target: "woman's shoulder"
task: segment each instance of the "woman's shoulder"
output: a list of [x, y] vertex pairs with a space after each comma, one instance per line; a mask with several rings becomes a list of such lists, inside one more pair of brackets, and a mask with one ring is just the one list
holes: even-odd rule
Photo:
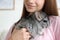
[[60, 16], [49, 16], [49, 19], [52, 20], [60, 20]]
[[52, 19], [51, 24], [53, 20], [53, 23], [54, 27], [53, 25], [54, 29], [55, 39], [58, 40], [60, 40], [60, 16], [50, 16], [49, 18], [51, 21]]
[[53, 27], [54, 28], [59, 27], [60, 25], [60, 16], [49, 16], [50, 23]]
[[54, 29], [58, 29], [58, 27], [60, 31], [60, 16], [49, 16], [50, 22], [52, 25]]
[[59, 18], [60, 16], [51, 16], [53, 15], [49, 16], [50, 17]]

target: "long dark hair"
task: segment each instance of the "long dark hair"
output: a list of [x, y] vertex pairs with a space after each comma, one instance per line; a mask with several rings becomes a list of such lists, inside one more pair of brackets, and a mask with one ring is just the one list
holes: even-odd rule
[[[56, 0], [45, 0], [45, 3], [43, 8], [42, 9], [43, 13], [44, 11], [48, 16], [55, 15], [53, 16], [58, 16], [58, 12], [57, 7]], [[23, 9], [21, 18], [25, 17], [29, 15], [29, 11], [28, 13], [25, 7], [26, 6], [23, 6]], [[19, 23], [20, 19], [19, 21], [15, 24]]]
[[[45, 0], [45, 3], [43, 9], [41, 10], [49, 15], [59, 16], [58, 15], [58, 13], [56, 4], [56, 0]], [[29, 15], [29, 11], [28, 13], [25, 7], [26, 6], [23, 6], [23, 10], [22, 17], [20, 18], [28, 16]]]
[[[46, 13], [50, 16], [51, 15], [58, 16], [58, 12], [57, 7], [56, 0], [45, 0], [45, 3], [43, 8], [42, 11]], [[25, 7], [26, 6], [23, 6], [23, 10], [21, 18], [25, 17], [29, 15], [29, 11], [28, 13]], [[14, 24], [16, 25], [20, 22], [20, 18], [19, 21]]]

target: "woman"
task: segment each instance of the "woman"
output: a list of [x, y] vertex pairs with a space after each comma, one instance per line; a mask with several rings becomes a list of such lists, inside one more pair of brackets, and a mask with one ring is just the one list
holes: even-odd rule
[[59, 33], [60, 29], [60, 23], [57, 10], [56, 1], [57, 0], [24, 0], [24, 4], [23, 13], [21, 19], [17, 22], [15, 24], [10, 30], [6, 39], [7, 40], [60, 40], [60, 35], [59, 37], [60, 31]]

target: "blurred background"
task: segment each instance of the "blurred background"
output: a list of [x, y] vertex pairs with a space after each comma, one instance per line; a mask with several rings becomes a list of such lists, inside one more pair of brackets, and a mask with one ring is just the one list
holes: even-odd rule
[[[4, 40], [5, 39], [5, 37], [7, 34], [11, 26], [12, 27], [14, 23], [17, 22], [20, 18], [21, 17], [22, 9], [23, 8], [23, 0], [14, 0], [12, 2], [13, 5], [11, 5], [8, 8], [5, 8], [3, 7], [4, 9], [1, 8], [1, 5], [2, 3], [1, 2], [2, 0], [0, 0], [0, 40]], [[60, 3], [59, 2], [60, 2], [60, 0], [55, 1], [57, 2], [57, 8], [58, 8], [58, 12], [60, 17]], [[11, 2], [10, 3], [6, 4], [6, 6], [11, 3]], [[7, 2], [8, 0], [6, 2]], [[4, 0], [3, 0], [4, 1]], [[11, 7], [10, 7], [11, 6]]]

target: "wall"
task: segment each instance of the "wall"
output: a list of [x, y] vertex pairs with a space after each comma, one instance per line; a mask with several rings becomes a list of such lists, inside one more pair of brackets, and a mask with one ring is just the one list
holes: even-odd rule
[[[15, 10], [0, 10], [0, 35], [2, 35], [2, 37], [0, 37], [0, 40], [4, 40], [4, 36], [3, 35], [6, 35], [6, 34], [10, 28], [14, 23], [20, 19], [21, 16], [21, 13], [22, 13], [22, 8], [23, 8], [23, 5], [22, 4], [23, 4], [23, 0], [15, 0]], [[6, 32], [6, 33], [5, 33]], [[5, 33], [5, 34], [4, 33]], [[3, 39], [2, 39], [3, 38]]]
[[0, 10], [0, 32], [2, 29], [6, 29], [5, 30], [11, 26], [9, 25], [11, 25], [15, 22], [19, 20], [22, 10], [23, 7], [22, 2], [23, 4], [23, 0], [16, 0], [15, 3], [15, 10]]
[[60, 17], [60, 8], [58, 11]]

